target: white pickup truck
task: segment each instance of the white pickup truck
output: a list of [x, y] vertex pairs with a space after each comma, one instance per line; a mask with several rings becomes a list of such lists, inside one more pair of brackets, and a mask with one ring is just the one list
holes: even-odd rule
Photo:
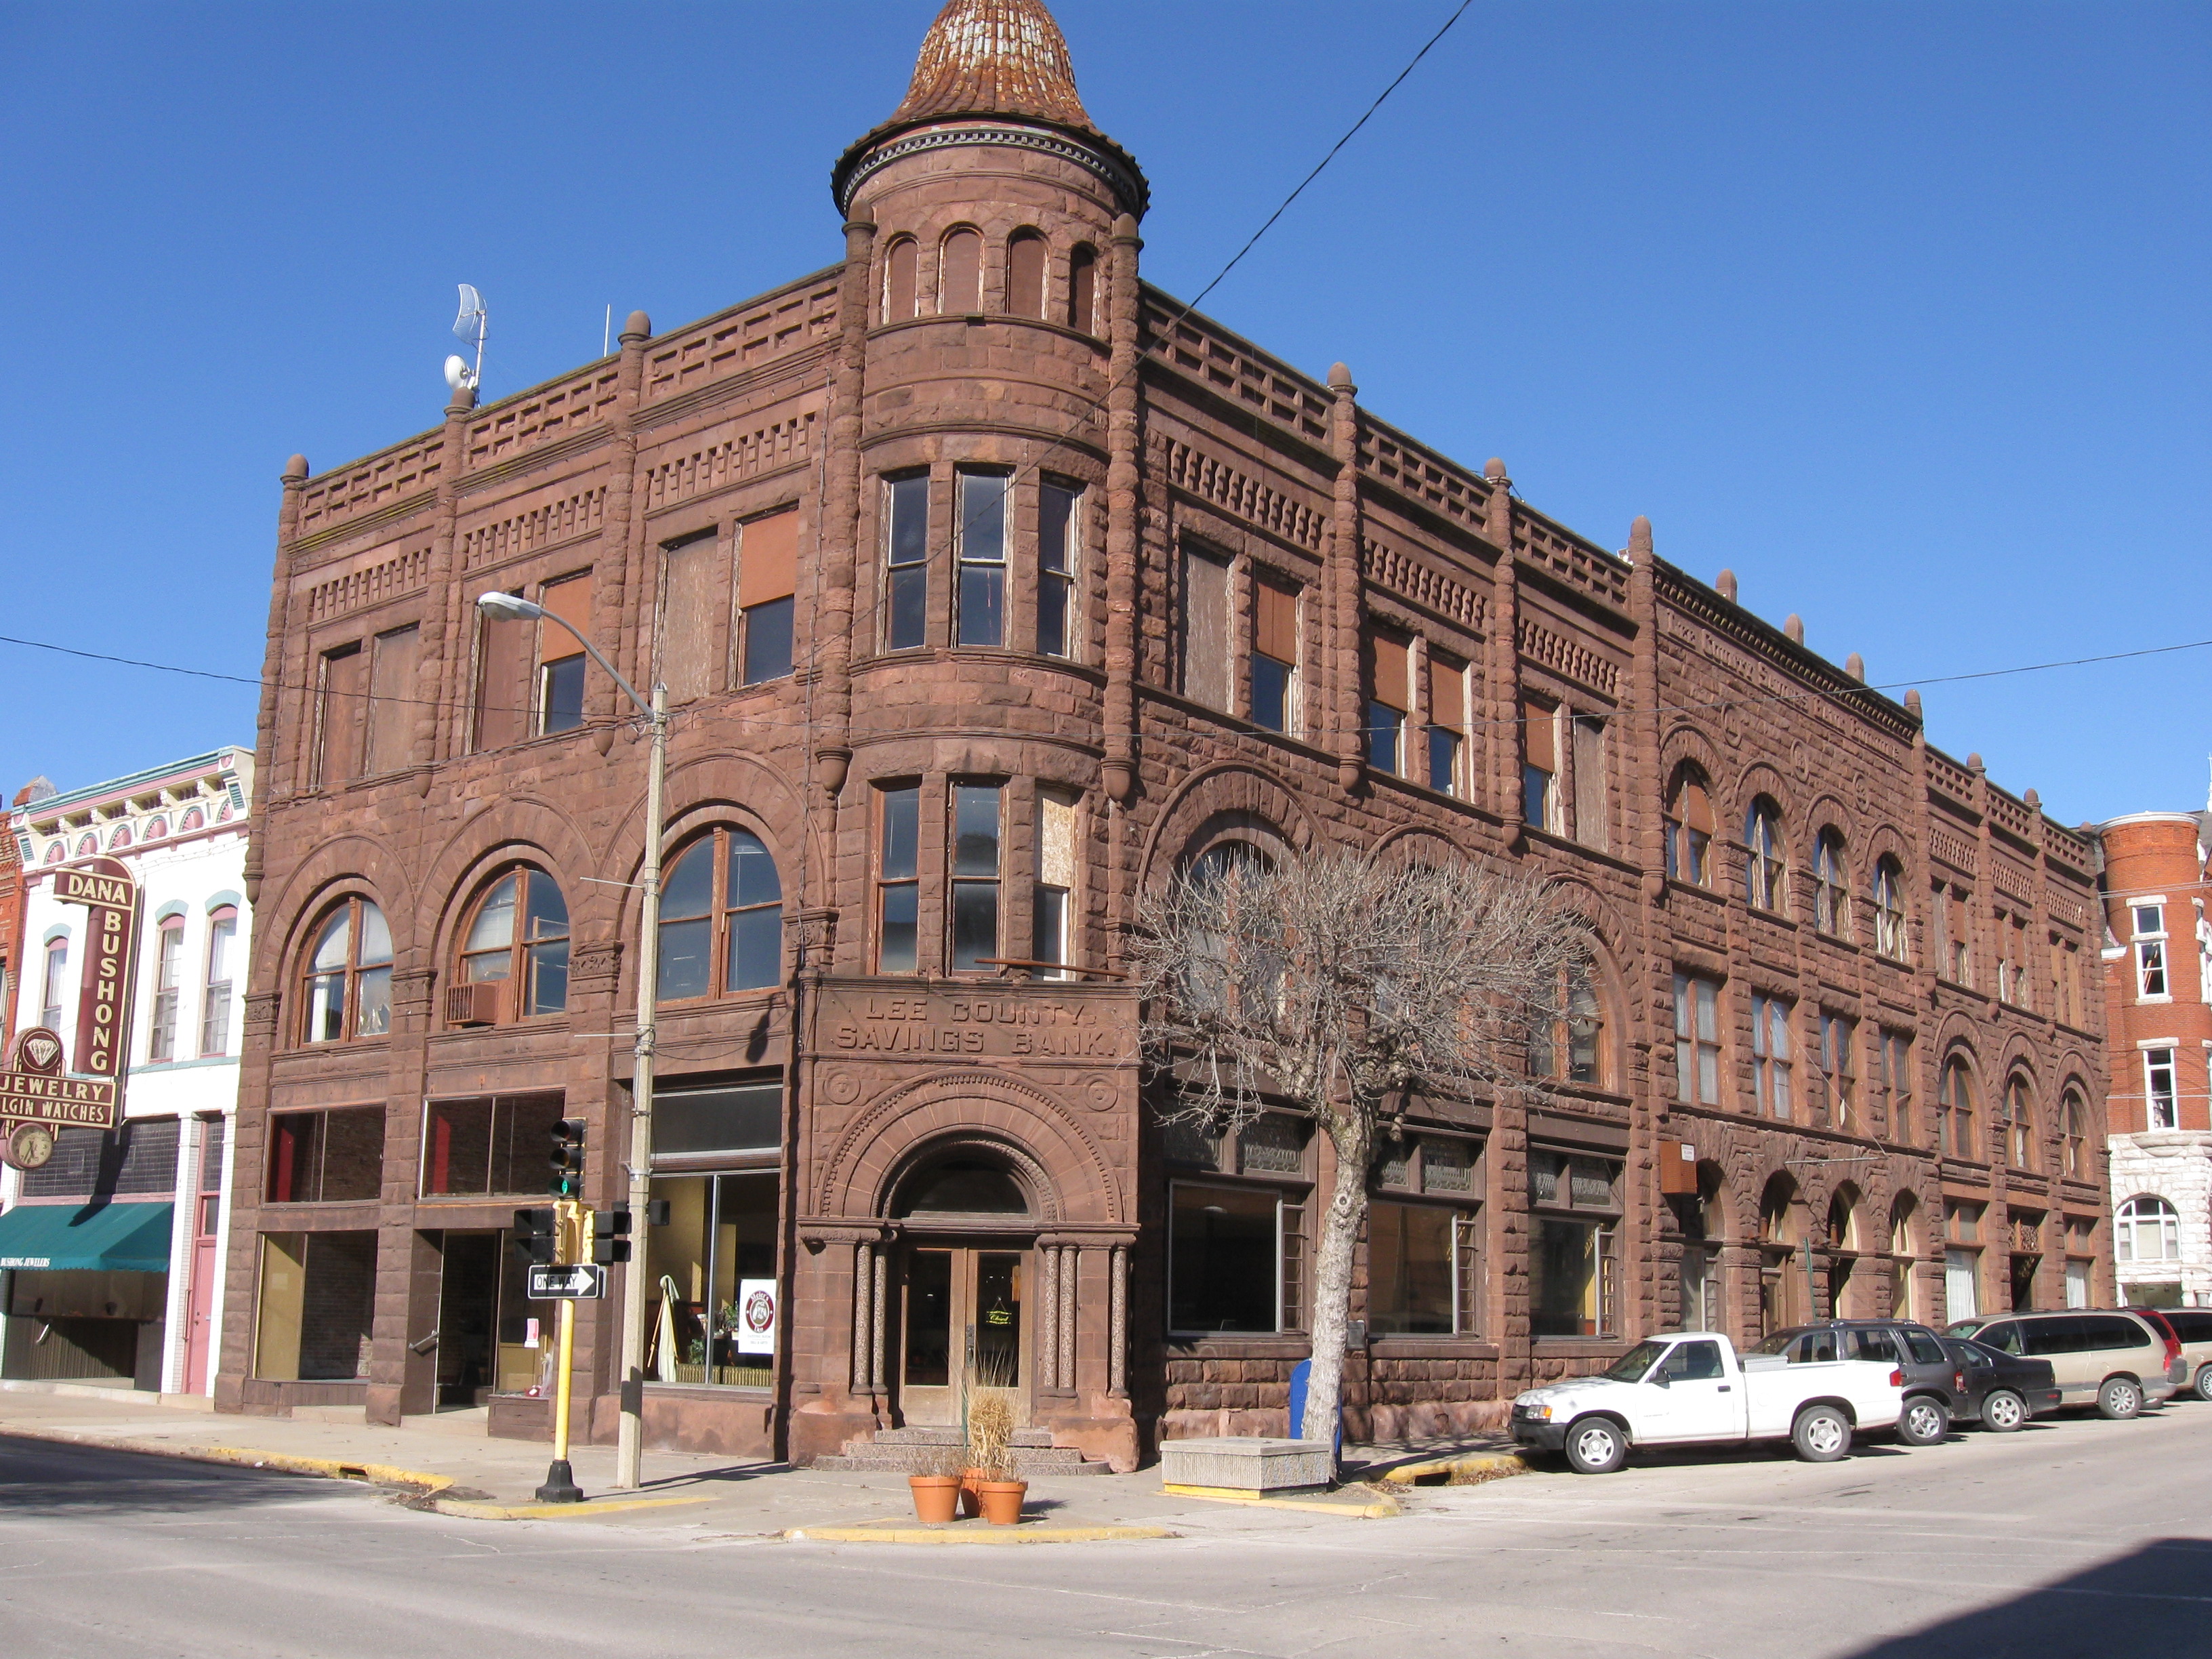
[[1516, 1443], [1565, 1454], [1571, 1468], [1587, 1474], [1619, 1469], [1632, 1447], [1736, 1443], [1789, 1439], [1799, 1457], [1810, 1462], [1833, 1462], [1849, 1452], [1855, 1431], [1894, 1427], [1903, 1409], [1902, 1373], [1887, 1364], [1862, 1360], [1790, 1364], [1783, 1357], [1738, 1356], [1729, 1338], [1708, 1332], [1659, 1335], [1640, 1342], [1599, 1376], [1555, 1383], [1520, 1394], [1513, 1403], [1510, 1428]]

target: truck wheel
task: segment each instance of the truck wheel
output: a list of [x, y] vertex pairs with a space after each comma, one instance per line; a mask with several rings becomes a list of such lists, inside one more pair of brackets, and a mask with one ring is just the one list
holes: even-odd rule
[[1940, 1443], [1948, 1437], [1950, 1414], [1942, 1402], [1926, 1396], [1916, 1396], [1907, 1401], [1899, 1423], [1899, 1437], [1905, 1444], [1915, 1446], [1926, 1446]]
[[2002, 1389], [1991, 1391], [1984, 1400], [1980, 1419], [1984, 1426], [1995, 1432], [2008, 1433], [2019, 1430], [2029, 1418], [2022, 1398], [2012, 1391]]
[[2098, 1395], [2098, 1407], [2100, 1415], [2109, 1419], [2124, 1420], [2136, 1417], [2142, 1410], [2143, 1396], [2140, 1385], [2130, 1377], [2116, 1376], [2106, 1380]]
[[1844, 1413], [1833, 1406], [1811, 1406], [1799, 1414], [1793, 1427], [1790, 1442], [1799, 1460], [1813, 1462], [1829, 1462], [1840, 1460], [1848, 1453], [1851, 1443], [1851, 1426]]
[[2194, 1391], [2201, 1401], [2212, 1401], [2212, 1363], [2208, 1363], [2198, 1370], [2193, 1382]]
[[1570, 1426], [1563, 1444], [1569, 1466], [1577, 1473], [1589, 1474], [1609, 1473], [1619, 1469], [1625, 1461], [1627, 1447], [1625, 1435], [1617, 1425], [1607, 1419], [1592, 1417], [1579, 1420]]

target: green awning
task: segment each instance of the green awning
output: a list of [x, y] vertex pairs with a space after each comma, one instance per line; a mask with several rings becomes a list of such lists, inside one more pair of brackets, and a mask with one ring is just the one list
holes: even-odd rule
[[73, 1204], [18, 1205], [0, 1218], [0, 1269], [70, 1270], [163, 1272], [168, 1271], [173, 1204], [131, 1202], [87, 1206]]

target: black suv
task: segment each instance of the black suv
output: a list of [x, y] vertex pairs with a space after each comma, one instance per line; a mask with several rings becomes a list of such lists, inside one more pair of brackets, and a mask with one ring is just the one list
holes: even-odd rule
[[1966, 1339], [1946, 1337], [1944, 1342], [1958, 1361], [1964, 1389], [1954, 1401], [1954, 1417], [1960, 1421], [1977, 1421], [1996, 1433], [2017, 1431], [2033, 1417], [2056, 1411], [2062, 1401], [2049, 1360], [2018, 1357]]
[[1792, 1364], [1864, 1359], [1889, 1364], [1903, 1371], [1905, 1399], [1898, 1425], [1898, 1437], [1910, 1445], [1937, 1444], [1947, 1437], [1951, 1421], [1965, 1403], [1964, 1379], [1957, 1363], [1934, 1332], [1921, 1325], [1902, 1321], [1843, 1319], [1816, 1325], [1794, 1327], [1773, 1333], [1749, 1351], [1759, 1355], [1785, 1355]]

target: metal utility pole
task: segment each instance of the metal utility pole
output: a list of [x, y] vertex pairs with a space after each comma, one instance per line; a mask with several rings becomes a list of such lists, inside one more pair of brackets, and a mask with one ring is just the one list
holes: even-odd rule
[[[493, 619], [552, 621], [571, 635], [651, 724], [639, 940], [636, 963], [637, 1000], [631, 1124], [627, 1164], [629, 1210], [641, 1237], [634, 1237], [623, 1282], [617, 1489], [634, 1489], [641, 1484], [641, 1419], [652, 1148], [652, 1125], [664, 786], [668, 726], [665, 685], [654, 684], [650, 702], [638, 692], [580, 631], [540, 605], [495, 590], [479, 596], [477, 608]], [[572, 1316], [563, 1307], [562, 1342], [567, 1343]], [[565, 1377], [568, 1362], [564, 1346], [562, 1364]]]

